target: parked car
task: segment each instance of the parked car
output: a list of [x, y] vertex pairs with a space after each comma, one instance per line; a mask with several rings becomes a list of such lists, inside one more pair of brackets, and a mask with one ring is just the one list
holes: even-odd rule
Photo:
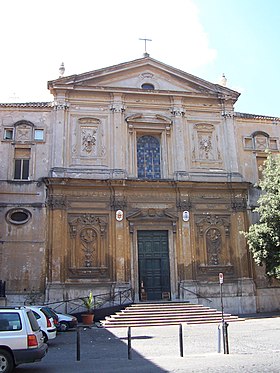
[[0, 307], [0, 373], [8, 373], [12, 372], [15, 366], [25, 363], [30, 363], [41, 360], [46, 355], [48, 347], [44, 342], [43, 334], [37, 321], [32, 311], [26, 307]]
[[51, 308], [47, 306], [41, 306], [44, 311], [48, 316], [53, 318], [54, 324], [57, 329], [59, 329], [59, 319], [57, 313]]
[[59, 322], [58, 330], [61, 331], [67, 331], [68, 329], [75, 328], [77, 327], [78, 321], [76, 317], [72, 315], [60, 313], [57, 313]]
[[44, 342], [48, 342], [47, 341], [55, 338], [56, 336], [57, 330], [54, 324], [54, 320], [53, 319], [50, 315], [44, 308], [44, 306], [29, 306], [29, 307], [33, 312], [42, 331], [44, 339]]
[[52, 308], [47, 306], [43, 306], [44, 309], [52, 316], [55, 321], [55, 327], [56, 325], [58, 331], [66, 331], [69, 329], [74, 328], [77, 326], [78, 322], [77, 318], [75, 316], [68, 314], [58, 312]]

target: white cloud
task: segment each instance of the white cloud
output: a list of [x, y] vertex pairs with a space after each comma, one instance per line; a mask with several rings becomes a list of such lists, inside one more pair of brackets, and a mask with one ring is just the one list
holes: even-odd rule
[[51, 98], [47, 90], [47, 81], [58, 77], [58, 69], [62, 60], [65, 64], [67, 75], [89, 71], [142, 57], [144, 50], [144, 43], [138, 39], [145, 37], [154, 40], [147, 43], [147, 50], [152, 57], [175, 67], [188, 71], [211, 62], [216, 58], [216, 50], [209, 48], [207, 35], [199, 21], [198, 10], [191, 0], [153, 0], [132, 1], [128, 0], [102, 0], [98, 1], [90, 0], [71, 1], [61, 0], [50, 0], [42, 2], [35, 0], [18, 0], [11, 2], [2, 2], [0, 9], [2, 20], [0, 27], [1, 35], [5, 35], [1, 42], [2, 58], [0, 62], [1, 85], [0, 90], [0, 101], [13, 101], [17, 96], [19, 101], [34, 100], [50, 100]]

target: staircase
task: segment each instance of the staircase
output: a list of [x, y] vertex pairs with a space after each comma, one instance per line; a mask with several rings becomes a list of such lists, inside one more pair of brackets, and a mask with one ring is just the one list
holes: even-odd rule
[[[165, 302], [163, 303], [149, 303], [133, 304], [127, 307], [122, 311], [110, 316], [107, 316], [104, 320], [100, 322], [104, 328], [133, 327], [177, 325], [182, 323], [193, 324], [220, 323], [222, 320], [222, 312], [215, 309], [198, 304], [193, 304], [181, 302]], [[225, 322], [241, 321], [245, 320], [225, 313], [223, 315]]]

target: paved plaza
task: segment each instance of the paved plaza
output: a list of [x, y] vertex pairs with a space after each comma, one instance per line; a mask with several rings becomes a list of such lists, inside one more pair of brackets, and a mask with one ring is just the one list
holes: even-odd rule
[[229, 354], [218, 353], [218, 329], [216, 324], [183, 326], [183, 357], [180, 356], [179, 339], [179, 326], [131, 328], [131, 360], [128, 359], [127, 334], [127, 328], [106, 330], [106, 329], [95, 327], [88, 329], [81, 328], [80, 339], [80, 361], [77, 361], [77, 331], [71, 331], [59, 334], [55, 340], [50, 341], [48, 355], [41, 362], [19, 366], [16, 371], [20, 373], [70, 373], [74, 372], [87, 373], [116, 373], [137, 372], [141, 373], [152, 372], [167, 372], [224, 373], [229, 372], [280, 373], [280, 314], [262, 315], [251, 316], [244, 321], [230, 323], [228, 328], [229, 342]]

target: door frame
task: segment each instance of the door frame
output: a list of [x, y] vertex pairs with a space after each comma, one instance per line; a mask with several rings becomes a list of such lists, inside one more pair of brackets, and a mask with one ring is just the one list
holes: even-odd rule
[[138, 230], [163, 230], [168, 232], [168, 238], [169, 260], [170, 282], [170, 289], [171, 293], [170, 296], [170, 300], [174, 299], [176, 298], [177, 286], [174, 284], [177, 284], [177, 267], [175, 263], [175, 259], [176, 255], [175, 253], [176, 249], [175, 250], [176, 245], [172, 229], [167, 229], [161, 226], [160, 229], [156, 226], [151, 227], [143, 226], [138, 228], [133, 236], [133, 240], [132, 245], [133, 254], [131, 263], [131, 267], [132, 267], [131, 271], [132, 288], [134, 289], [135, 297], [135, 301], [140, 302], [139, 295], [139, 267], [138, 262], [139, 264], [138, 251], [138, 236], [137, 234]]
[[[138, 229], [137, 232], [137, 245], [138, 247], [139, 239], [139, 232], [165, 232], [164, 237], [165, 235], [166, 240], [167, 248], [167, 252], [165, 250], [165, 256], [167, 253], [168, 258], [168, 270], [167, 268], [168, 273], [168, 283], [169, 281], [168, 287], [168, 291], [170, 294], [171, 296], [171, 284], [170, 271], [171, 273], [170, 266], [170, 260], [169, 241], [169, 234], [168, 230], [162, 230], [164, 229], [156, 230], [155, 229], [151, 230], [152, 229], [146, 230]], [[138, 286], [140, 282], [139, 275], [140, 277], [139, 258], [139, 247], [138, 250]], [[162, 300], [162, 297], [156, 300], [157, 301]], [[160, 259], [161, 261], [161, 258], [155, 258], [155, 257], [151, 259]], [[141, 297], [139, 292], [139, 297]], [[142, 290], [140, 289], [139, 289], [140, 291]], [[165, 272], [166, 273], [167, 275], [167, 272]]]
[[163, 230], [168, 231], [169, 263], [170, 271], [170, 291], [171, 289], [170, 299], [173, 300], [177, 298], [177, 287], [178, 277], [176, 261], [177, 261], [176, 235], [177, 231], [177, 224], [178, 216], [165, 210], [152, 209], [152, 214], [149, 210], [144, 209], [131, 213], [133, 214], [128, 214], [127, 219], [129, 223], [130, 241], [131, 267], [131, 286], [135, 294], [135, 301], [139, 303], [139, 278], [138, 255], [138, 245], [137, 230]]

